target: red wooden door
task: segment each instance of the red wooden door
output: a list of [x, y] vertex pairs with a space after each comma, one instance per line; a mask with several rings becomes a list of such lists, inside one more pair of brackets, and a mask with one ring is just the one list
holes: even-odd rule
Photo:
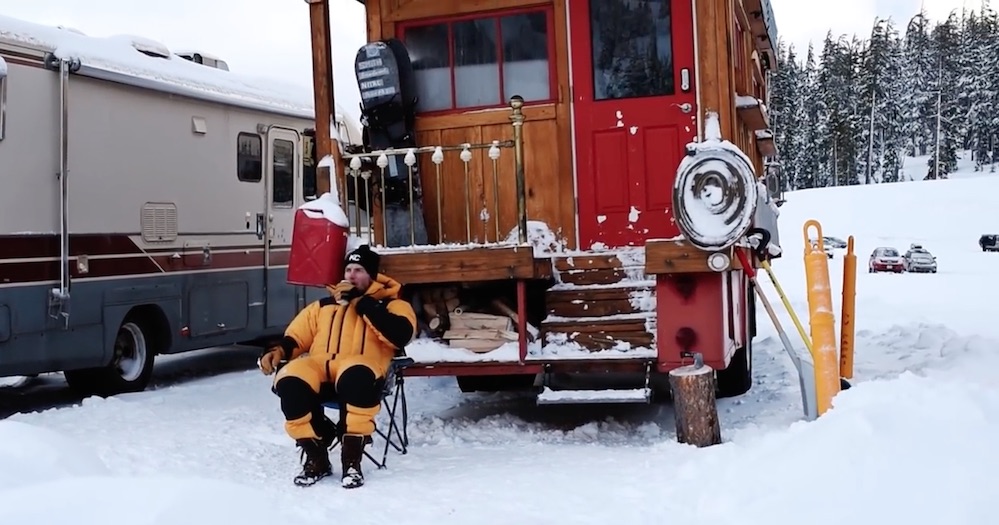
[[672, 183], [686, 144], [693, 140], [697, 132], [696, 115], [694, 37], [692, 2], [688, 0], [569, 0], [575, 145], [580, 247], [586, 249], [598, 242], [610, 247], [642, 245], [646, 239], [676, 236], [680, 233], [672, 221], [671, 204]]

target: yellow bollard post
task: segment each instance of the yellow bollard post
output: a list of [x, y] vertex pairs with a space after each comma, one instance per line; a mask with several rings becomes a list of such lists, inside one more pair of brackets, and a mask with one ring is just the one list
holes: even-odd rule
[[[836, 335], [828, 268], [828, 259], [824, 249], [821, 226], [816, 220], [808, 220], [803, 227], [806, 286], [809, 307], [811, 338], [814, 364], [818, 415], [820, 416], [831, 407], [832, 399], [840, 390], [839, 368]], [[814, 246], [809, 237], [809, 227], [815, 228], [816, 240]]]
[[857, 258], [854, 252], [854, 237], [850, 236], [847, 242], [847, 251], [844, 257], [844, 265], [840, 338], [840, 365], [839, 369], [840, 377], [848, 379], [853, 378], [854, 352], [856, 283], [857, 273]]

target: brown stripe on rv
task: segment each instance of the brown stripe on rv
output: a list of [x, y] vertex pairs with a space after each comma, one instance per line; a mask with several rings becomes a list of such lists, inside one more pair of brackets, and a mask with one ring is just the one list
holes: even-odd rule
[[[219, 247], [218, 251], [210, 250], [207, 259], [202, 249], [161, 249], [154, 253], [145, 254], [126, 236], [105, 235], [101, 236], [75, 236], [71, 236], [71, 257], [87, 255], [87, 273], [80, 273], [76, 261], [70, 261], [71, 278], [119, 277], [183, 271], [214, 270], [261, 267], [264, 263], [264, 254], [262, 246], [234, 247]], [[59, 260], [10, 262], [11, 259], [38, 258], [58, 258], [58, 237], [48, 236], [0, 236], [0, 284], [52, 281], [59, 279]], [[290, 253], [287, 247], [271, 250], [270, 265], [287, 265]], [[98, 255], [105, 258], [92, 258]], [[8, 242], [17, 239], [16, 243]]]
[[[35, 235], [0, 235], [0, 259], [16, 259], [54, 257], [60, 257], [60, 237], [56, 234], [39, 234]], [[70, 256], [85, 255], [92, 256], [142, 253], [141, 249], [126, 235], [118, 234], [72, 234], [70, 238]]]
[[[181, 255], [178, 259], [168, 255], [148, 256], [125, 256], [102, 259], [88, 259], [87, 273], [81, 273], [76, 263], [71, 261], [70, 265], [71, 277], [76, 278], [120, 277], [170, 273], [183, 271], [232, 270], [243, 268], [261, 268], [264, 263], [264, 255], [262, 250], [248, 252], [212, 253], [207, 262], [200, 252], [196, 255]], [[59, 279], [59, 261], [47, 260], [43, 261], [0, 263], [0, 284], [54, 281]], [[274, 260], [288, 257], [279, 252], [272, 254], [272, 264], [276, 265], [283, 264]]]
[[[152, 254], [167, 253], [172, 254], [182, 249], [175, 247], [161, 247], [147, 248], [144, 253], [127, 234], [72, 234], [70, 238], [70, 256], [84, 255], [95, 256], [133, 254], [147, 253]], [[20, 259], [54, 257], [60, 257], [59, 235], [54, 234], [40, 234], [36, 235], [0, 235], [0, 259]], [[248, 245], [237, 245], [215, 246], [213, 250], [262, 250], [262, 244], [250, 244]], [[279, 246], [275, 249], [289, 248]]]

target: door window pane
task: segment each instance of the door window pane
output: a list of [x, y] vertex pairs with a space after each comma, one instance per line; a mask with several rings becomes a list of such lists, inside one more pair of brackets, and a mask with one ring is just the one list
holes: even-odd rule
[[501, 102], [499, 90], [499, 66], [497, 57], [496, 18], [488, 18], [454, 23], [452, 27], [454, 40], [454, 72], [456, 107], [472, 107], [494, 105]]
[[500, 19], [503, 48], [503, 78], [504, 98], [508, 99], [514, 95], [520, 95], [526, 102], [551, 99], [547, 17], [545, 12], [536, 12], [505, 16]]
[[431, 111], [452, 108], [451, 89], [451, 73], [449, 59], [448, 24], [435, 24], [408, 28], [405, 32], [404, 39], [413, 67], [418, 96], [417, 111]]
[[595, 100], [670, 95], [674, 93], [670, 0], [590, 0], [590, 16]]
[[295, 155], [294, 142], [278, 139], [273, 141], [272, 170], [272, 203], [275, 208], [289, 208], [294, 206], [294, 165]]
[[314, 134], [307, 131], [303, 136], [302, 179], [302, 193], [304, 200], [308, 201], [317, 198], [317, 175], [316, 173], [318, 161], [316, 157], [316, 143]]

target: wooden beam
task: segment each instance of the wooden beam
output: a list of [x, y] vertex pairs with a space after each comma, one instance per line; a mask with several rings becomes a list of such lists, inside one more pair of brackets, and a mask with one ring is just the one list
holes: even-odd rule
[[[730, 50], [732, 42], [729, 27], [729, 1], [702, 0], [696, 3], [696, 18], [698, 22], [696, 29], [696, 35], [698, 50], [700, 105], [699, 111], [702, 116], [709, 112], [717, 113], [723, 137], [730, 140], [736, 133], [733, 96], [735, 79], [732, 73], [734, 67], [731, 62]], [[703, 135], [703, 129], [698, 132]]]
[[390, 248], [378, 251], [381, 255], [380, 271], [403, 284], [426, 284], [544, 278], [536, 273], [536, 267], [532, 249], [523, 247], [471, 247], [463, 249], [432, 251], [432, 247], [426, 247], [428, 251], [416, 252], [392, 252]]
[[[502, 125], [509, 126], [511, 110], [506, 105], [495, 109], [486, 111], [476, 110], [465, 112], [441, 115], [417, 116], [415, 127], [420, 132], [439, 130], [446, 130], [476, 126]], [[556, 108], [554, 103], [540, 104], [524, 105], [523, 112], [527, 122], [534, 122], [556, 119]]]
[[[309, 5], [313, 67], [313, 80], [316, 136], [315, 143], [317, 157], [320, 161], [328, 155], [332, 157], [336, 167], [343, 168], [339, 146], [334, 147], [331, 135], [331, 124], [336, 122], [333, 77], [328, 0], [306, 0]], [[317, 168], [316, 175], [317, 194], [321, 195], [330, 191], [331, 179], [330, 171], [327, 167]], [[346, 199], [344, 194], [340, 200]]]
[[[751, 131], [769, 129], [769, 124], [768, 117], [760, 101], [754, 97], [746, 95], [740, 95], [736, 107], [739, 117]], [[750, 99], [756, 102], [750, 103]]]
[[383, 14], [383, 20], [391, 22], [397, 22], [420, 19], [476, 13], [480, 12], [551, 4], [552, 0], [531, 1], [527, 0], [440, 0], [400, 2], [396, 0], [394, 8]]
[[740, 25], [741, 25], [744, 30], [749, 31], [751, 26], [750, 19], [746, 11], [744, 3], [745, 3], [745, 0], [735, 0], [735, 13]]
[[770, 130], [756, 130], [755, 135], [757, 151], [759, 152], [761, 156], [768, 157], [777, 157], [777, 150], [773, 135]]
[[[689, 273], [712, 271], [708, 264], [708, 258], [713, 252], [702, 250], [683, 240], [671, 240], [659, 239], [648, 241], [645, 246], [645, 273], [649, 275], [666, 274]], [[730, 257], [730, 262], [733, 256], [731, 249], [720, 251]], [[727, 269], [733, 269], [731, 263]]]

